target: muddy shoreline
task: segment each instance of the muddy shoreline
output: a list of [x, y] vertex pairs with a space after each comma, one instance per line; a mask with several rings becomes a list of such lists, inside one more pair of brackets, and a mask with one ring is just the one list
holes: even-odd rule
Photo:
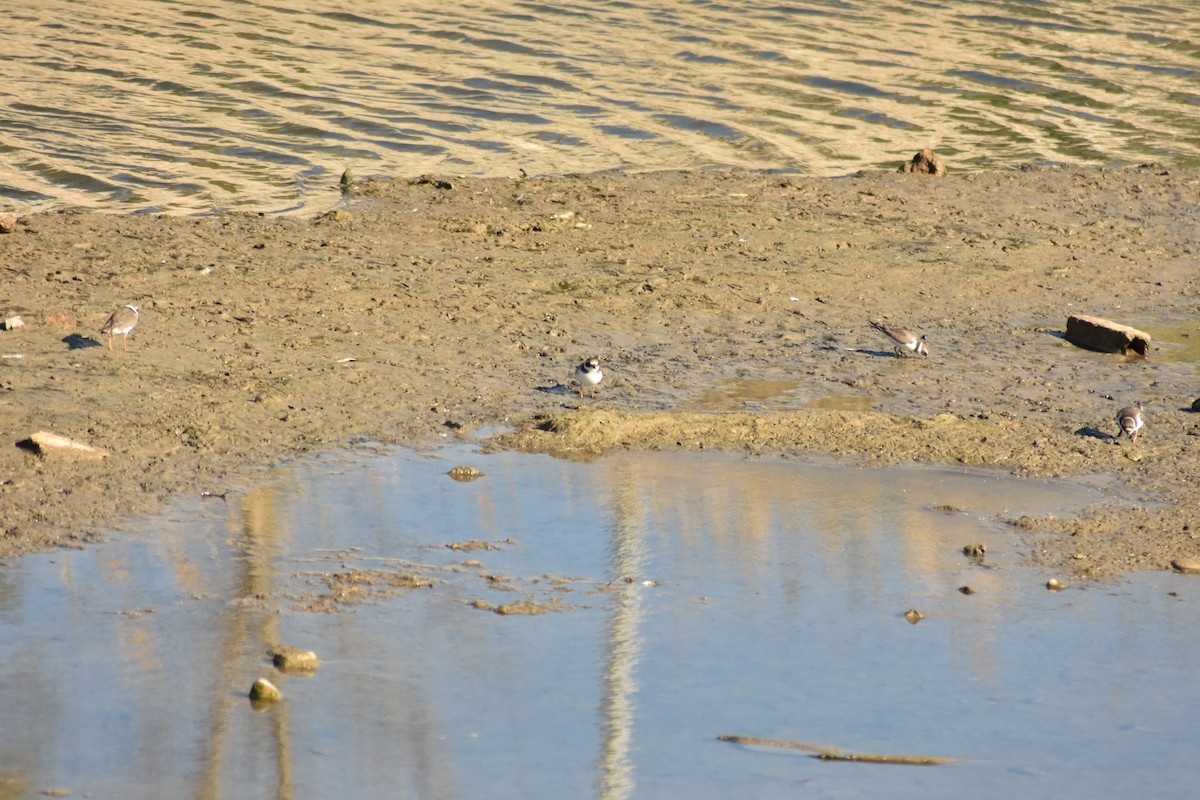
[[[875, 172], [835, 180], [746, 172], [608, 173], [528, 179], [439, 178], [358, 183], [344, 207], [313, 219], [230, 214], [196, 218], [67, 213], [28, 215], [0, 239], [4, 318], [19, 314], [27, 325], [0, 334], [0, 400], [8, 440], [0, 449], [1, 557], [85, 543], [129, 515], [161, 508], [182, 494], [237, 493], [267, 466], [307, 453], [375, 442], [430, 447], [452, 438], [502, 427], [494, 444], [578, 455], [619, 448], [733, 448], [750, 452], [832, 456], [868, 463], [921, 462], [993, 467], [1028, 476], [1106, 475], [1142, 503], [1116, 503], [1075, 519], [1014, 520], [1013, 532], [1030, 558], [1076, 577], [1165, 568], [1175, 559], [1200, 556], [1193, 513], [1199, 508], [1195, 364], [1171, 356], [1169, 340], [1147, 358], [1086, 352], [1062, 341], [1067, 314], [1089, 313], [1146, 329], [1199, 337], [1196, 207], [1200, 170], [1149, 166], [1118, 170], [1054, 168], [930, 176]], [[14, 445], [43, 428], [110, 450], [103, 462], [39, 457]], [[883, 318], [928, 334], [930, 358], [897, 358], [867, 318]], [[142, 309], [127, 352], [108, 352], [97, 330], [112, 311], [127, 302]], [[572, 393], [573, 365], [590, 354], [601, 357], [607, 376], [595, 401]], [[1115, 410], [1135, 400], [1145, 402], [1149, 423], [1137, 445], [1115, 440]], [[722, 388], [762, 384], [777, 391], [717, 401]]]

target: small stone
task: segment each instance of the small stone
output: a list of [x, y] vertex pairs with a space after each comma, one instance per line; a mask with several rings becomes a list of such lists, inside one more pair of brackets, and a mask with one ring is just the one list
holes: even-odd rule
[[957, 591], [965, 595], [973, 595], [977, 591], [968, 585], [958, 587]]
[[14, 232], [17, 226], [17, 214], [10, 212], [0, 213], [0, 234], [6, 234]]
[[282, 699], [282, 693], [275, 685], [265, 678], [260, 678], [253, 683], [248, 696], [253, 703], [260, 703], [266, 705], [272, 704]]
[[353, 215], [350, 211], [343, 209], [334, 209], [318, 216], [316, 220], [325, 221], [337, 224], [344, 224], [348, 223], [353, 219]]
[[963, 554], [970, 558], [977, 559], [982, 559], [986, 553], [986, 546], [983, 544], [970, 544], [963, 547], [962, 550]]
[[503, 604], [492, 609], [496, 614], [503, 615], [540, 615], [556, 609], [553, 605], [539, 603], [524, 600], [511, 603]]
[[924, 615], [916, 609], [914, 608], [905, 612], [904, 617], [909, 623], [915, 625], [924, 618]]
[[1057, 579], [1051, 579], [1046, 582], [1046, 587], [1049, 591], [1056, 592], [1066, 589], [1068, 585], [1064, 582]]
[[3, 322], [3, 330], [14, 330], [24, 326], [25, 324], [24, 320], [19, 316], [13, 316], [6, 318]]
[[464, 465], [454, 467], [447, 474], [456, 481], [467, 482], [475, 480], [481, 477], [485, 474], [480, 470], [472, 466]]
[[319, 662], [315, 652], [281, 644], [269, 651], [273, 663], [276, 668], [284, 672], [312, 672], [318, 668]]
[[930, 148], [924, 148], [909, 161], [904, 163], [897, 171], [904, 173], [932, 174], [938, 176], [944, 175], [946, 171], [943, 162]]
[[1183, 574], [1200, 574], [1200, 559], [1185, 557], [1174, 559], [1171, 563], [1172, 568], [1176, 571]]
[[1200, 398], [1198, 398], [1192, 402], [1191, 407], [1192, 412], [1200, 412]]

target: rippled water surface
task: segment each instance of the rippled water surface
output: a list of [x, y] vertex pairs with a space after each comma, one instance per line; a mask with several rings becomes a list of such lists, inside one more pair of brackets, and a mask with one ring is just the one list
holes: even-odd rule
[[[536, 798], [921, 797], [1023, 798], [1189, 796], [1195, 784], [1199, 578], [1161, 573], [1122, 583], [1045, 591], [1046, 575], [1021, 565], [1005, 515], [1073, 512], [1104, 497], [1098, 488], [929, 469], [869, 470], [713, 455], [621, 454], [584, 464], [511, 453], [482, 455], [461, 447], [432, 455], [390, 451], [370, 459], [324, 459], [285, 469], [246, 494], [200, 501], [133, 527], [106, 545], [21, 559], [0, 571], [0, 706], [0, 796], [307, 798]], [[957, 759], [938, 768], [818, 762], [803, 751], [745, 747], [717, 740], [722, 735], [757, 736], [864, 752]], [[323, 663], [312, 676], [278, 674], [264, 652], [280, 642], [315, 649]], [[286, 699], [267, 711], [252, 710], [244, 694], [260, 675], [277, 682]], [[554, 609], [537, 616], [503, 616], [488, 609], [521, 600]], [[471, 483], [455, 482], [446, 472], [464, 462], [487, 473]], [[983, 564], [962, 556], [963, 544], [987, 545]], [[912, 607], [927, 615], [913, 626], [903, 616]], [[412, 589], [403, 576], [426, 578], [432, 585]]]
[[983, 168], [1039, 161], [1105, 165], [1148, 161], [1200, 164], [1200, 6], [1191, 3], [985, 2], [678, 2], [674, 0], [517, 3], [249, 0], [85, 2], [50, 0], [7, 10], [0, 64], [0, 203], [20, 209], [76, 205], [126, 211], [311, 210], [336, 203], [341, 172], [406, 176], [435, 172], [510, 175], [676, 167], [750, 167], [834, 176], [872, 165], [892, 168], [922, 146], [933, 146], [957, 168]]

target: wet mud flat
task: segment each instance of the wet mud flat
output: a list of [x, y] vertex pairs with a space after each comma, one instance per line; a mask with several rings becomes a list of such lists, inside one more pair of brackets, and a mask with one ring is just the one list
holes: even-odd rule
[[[1193, 512], [1199, 508], [1195, 363], [1162, 356], [1180, 344], [1162, 340], [1147, 358], [1081, 351], [1061, 338], [1069, 313], [1092, 314], [1147, 330], [1167, 325], [1182, 342], [1195, 335], [1197, 227], [1192, 214], [1200, 170], [1149, 166], [1115, 170], [1056, 168], [925, 176], [880, 172], [830, 179], [747, 172], [608, 173], [523, 179], [434, 178], [359, 182], [343, 207], [316, 218], [224, 214], [198, 218], [63, 213], [26, 216], [0, 242], [4, 318], [20, 314], [26, 325], [0, 334], [0, 406], [9, 440], [0, 449], [1, 554], [81, 544], [129, 514], [160, 508], [181, 494], [238, 492], [266, 467], [305, 453], [379, 442], [427, 447], [480, 430], [497, 429], [496, 445], [587, 456], [617, 448], [719, 448], [835, 456], [863, 463], [925, 462], [989, 467], [1029, 476], [1105, 475], [1139, 503], [1096, 507], [1080, 517], [1013, 520], [1030, 558], [1078, 576], [1167, 567], [1175, 560], [1200, 556]], [[730, 380], [788, 381], [797, 387], [765, 408], [706, 413], [693, 402], [706, 390]], [[109, 451], [99, 461], [40, 457], [15, 445], [39, 429], [53, 431]], [[899, 358], [867, 320], [880, 319], [927, 334], [929, 358]], [[112, 312], [129, 302], [142, 314], [127, 351], [109, 352], [98, 330]], [[1137, 399], [1146, 405], [1147, 426], [1136, 444], [1116, 439], [1115, 411]], [[607, 374], [595, 400], [574, 393], [573, 367], [589, 355], [599, 357]]]

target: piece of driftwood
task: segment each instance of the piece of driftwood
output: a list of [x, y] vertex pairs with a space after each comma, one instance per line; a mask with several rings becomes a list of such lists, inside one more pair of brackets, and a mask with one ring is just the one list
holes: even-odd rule
[[1096, 351], [1126, 353], [1129, 349], [1143, 356], [1148, 355], [1151, 344], [1151, 336], [1140, 330], [1104, 319], [1085, 315], [1072, 315], [1067, 318], [1066, 339], [1077, 346]]
[[815, 744], [768, 738], [734, 735], [721, 735], [716, 738], [721, 741], [751, 746], [763, 746], [812, 751], [811, 757], [823, 760], [927, 766], [956, 763], [957, 759], [926, 756], [855, 753], [845, 753], [836, 748]]
[[77, 459], [103, 459], [108, 457], [108, 451], [71, 438], [43, 430], [34, 433], [27, 439], [17, 444], [44, 456], [52, 454], [65, 456]]

